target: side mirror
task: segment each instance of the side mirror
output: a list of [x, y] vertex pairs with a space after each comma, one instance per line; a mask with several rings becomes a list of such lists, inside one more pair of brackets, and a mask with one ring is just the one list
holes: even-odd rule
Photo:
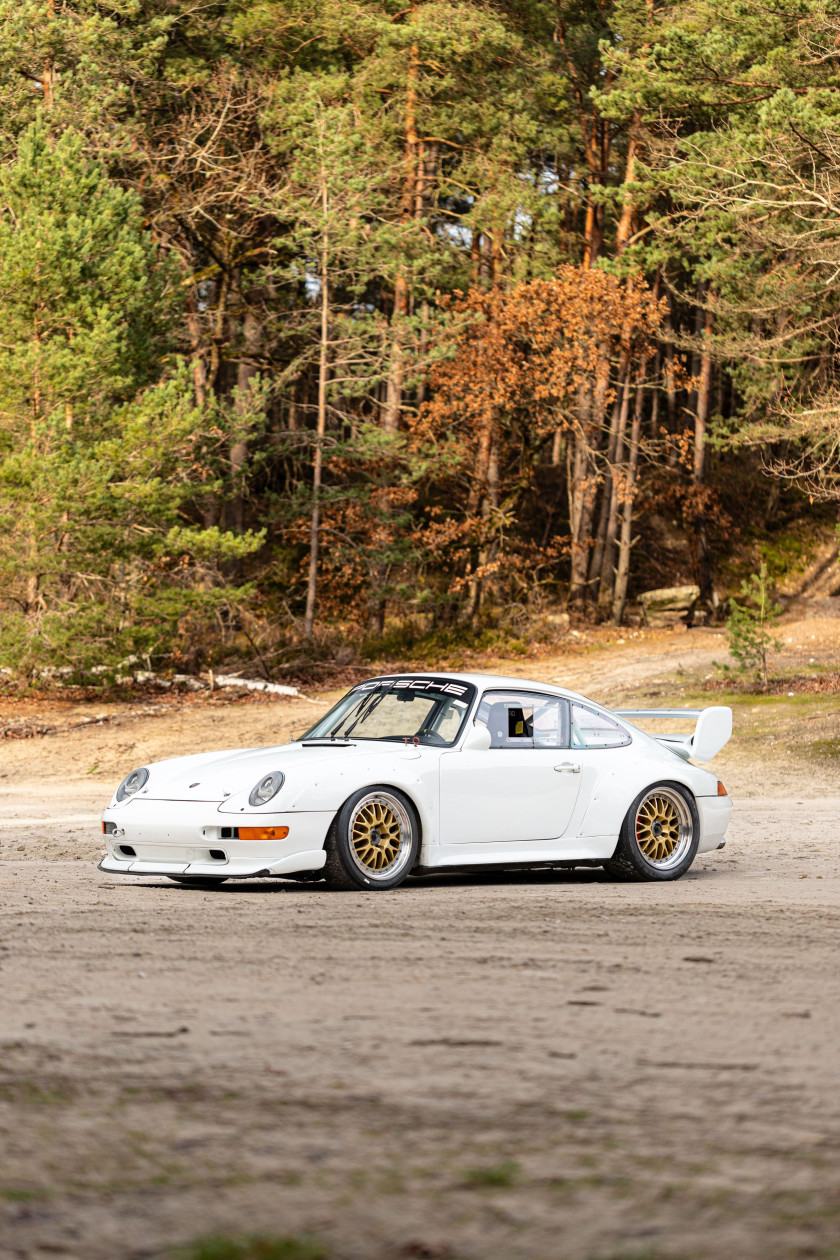
[[490, 750], [492, 743], [492, 738], [489, 729], [483, 725], [473, 721], [462, 746], [464, 751], [481, 751]]

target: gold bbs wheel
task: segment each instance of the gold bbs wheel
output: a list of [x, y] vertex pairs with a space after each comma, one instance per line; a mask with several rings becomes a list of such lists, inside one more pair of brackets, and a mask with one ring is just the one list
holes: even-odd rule
[[634, 836], [639, 852], [647, 863], [659, 870], [668, 870], [680, 864], [692, 842], [694, 829], [692, 816], [686, 801], [679, 791], [660, 786], [645, 795], [637, 808], [634, 823]]
[[400, 875], [413, 856], [413, 834], [412, 819], [400, 798], [383, 791], [374, 791], [362, 797], [356, 804], [349, 819], [348, 834], [350, 856], [357, 868], [369, 880], [391, 880]]

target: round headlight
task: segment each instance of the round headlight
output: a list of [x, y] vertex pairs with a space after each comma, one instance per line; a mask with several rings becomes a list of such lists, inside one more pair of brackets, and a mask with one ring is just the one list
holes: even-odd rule
[[253, 807], [261, 806], [273, 798], [283, 785], [285, 776], [282, 772], [276, 771], [263, 777], [252, 790], [249, 797], [249, 804]]
[[117, 790], [116, 797], [117, 801], [122, 801], [134, 795], [145, 785], [149, 778], [149, 771], [144, 767], [133, 771], [124, 779]]

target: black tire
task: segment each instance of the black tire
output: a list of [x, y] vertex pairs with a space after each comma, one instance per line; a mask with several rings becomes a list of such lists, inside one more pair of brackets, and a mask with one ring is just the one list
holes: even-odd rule
[[173, 876], [168, 876], [167, 878], [183, 886], [195, 888], [203, 888], [207, 889], [215, 887], [226, 882], [226, 877], [194, 876], [183, 876], [179, 877]]
[[687, 789], [675, 783], [662, 782], [647, 787], [633, 801], [622, 824], [618, 844], [612, 858], [603, 865], [610, 876], [617, 880], [663, 882], [679, 879], [688, 871], [696, 855], [700, 837], [699, 816], [694, 798]]
[[398, 887], [407, 877], [418, 860], [420, 844], [420, 826], [416, 810], [407, 796], [397, 789], [386, 785], [371, 785], [356, 792], [345, 802], [334, 820], [326, 842], [327, 859], [322, 874], [329, 888], [344, 890], [384, 891]]

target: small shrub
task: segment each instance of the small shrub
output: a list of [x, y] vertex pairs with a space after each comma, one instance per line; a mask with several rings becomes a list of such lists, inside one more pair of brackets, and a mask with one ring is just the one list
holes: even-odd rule
[[[766, 687], [768, 682], [767, 655], [769, 651], [779, 651], [782, 642], [772, 634], [778, 626], [778, 617], [782, 610], [781, 606], [772, 601], [766, 563], [762, 563], [758, 575], [754, 574], [741, 584], [739, 595], [747, 602], [739, 603], [734, 597], [730, 601], [730, 610], [726, 625], [729, 652], [736, 662], [734, 672], [745, 674], [755, 673]], [[730, 667], [724, 665], [723, 669], [729, 673]]]

